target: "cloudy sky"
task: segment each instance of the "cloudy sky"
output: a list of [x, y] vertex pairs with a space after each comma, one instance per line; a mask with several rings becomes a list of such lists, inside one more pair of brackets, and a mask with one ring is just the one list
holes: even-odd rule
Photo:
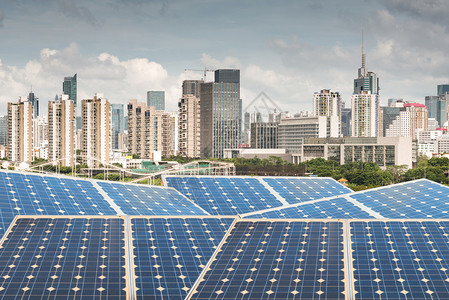
[[[353, 80], [361, 63], [361, 32], [364, 31], [368, 70], [377, 72], [380, 79], [382, 104], [392, 97], [424, 102], [424, 95], [436, 95], [436, 84], [449, 83], [449, 7], [445, 0], [276, 0], [14, 0], [0, 0], [0, 113], [6, 113], [6, 103], [27, 95], [32, 84], [35, 93], [44, 103], [62, 92], [62, 77], [78, 73], [78, 99], [91, 97], [98, 91], [114, 103], [126, 103], [130, 98], [145, 99], [147, 90], [166, 90], [166, 109], [175, 110], [181, 93], [181, 84], [183, 79], [201, 79], [202, 72], [185, 72], [186, 68], [196, 69], [239, 68], [241, 72], [241, 95], [246, 107], [262, 90], [283, 109], [292, 112], [311, 109], [313, 93], [326, 87], [341, 92], [344, 101], [350, 102]], [[210, 72], [207, 79], [212, 80], [214, 75]]]

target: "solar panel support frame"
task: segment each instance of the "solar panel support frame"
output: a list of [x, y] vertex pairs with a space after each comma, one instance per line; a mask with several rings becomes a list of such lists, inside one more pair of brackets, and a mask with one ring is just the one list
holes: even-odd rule
[[290, 203], [289, 204], [285, 198], [284, 198], [270, 186], [267, 182], [262, 179], [264, 178], [257, 178], [260, 183], [273, 195], [276, 196], [274, 197], [284, 205], [282, 206], [291, 204]]
[[[385, 217], [368, 207], [354, 199], [349, 196], [347, 196], [348, 194], [342, 195], [343, 199], [344, 198], [372, 216], [377, 219], [385, 219]], [[350, 196], [352, 193], [349, 194]]]
[[126, 266], [128, 286], [128, 299], [133, 300], [137, 298], [136, 291], [136, 286], [134, 268], [134, 255], [133, 248], [132, 227], [131, 220], [130, 216], [126, 215], [124, 224], [125, 228], [124, 227], [125, 246]]
[[110, 205], [112, 209], [114, 209], [117, 213], [117, 215], [125, 215], [125, 214], [120, 208], [109, 196], [101, 187], [95, 180], [89, 180], [98, 191], [105, 199]]
[[353, 271], [352, 254], [352, 250], [351, 243], [352, 243], [350, 223], [348, 219], [345, 219], [343, 224], [344, 236], [344, 253], [345, 263], [344, 261], [345, 269], [345, 274], [346, 278], [345, 282], [346, 290], [346, 299], [351, 300], [355, 299], [354, 290]]

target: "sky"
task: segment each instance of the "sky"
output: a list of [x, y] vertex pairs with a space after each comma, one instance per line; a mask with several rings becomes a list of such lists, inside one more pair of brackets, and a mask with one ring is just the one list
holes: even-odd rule
[[[0, 0], [0, 114], [6, 113], [6, 103], [27, 95], [31, 89], [41, 101], [41, 110], [46, 111], [46, 102], [62, 92], [63, 77], [78, 73], [78, 100], [92, 98], [95, 93], [101, 93], [113, 103], [126, 103], [131, 99], [145, 100], [147, 90], [166, 90], [166, 109], [175, 111], [181, 94], [182, 81], [186, 79], [202, 79], [203, 73], [184, 69], [202, 69], [237, 68], [241, 70], [241, 97], [246, 111], [263, 110], [260, 103], [251, 103], [260, 92], [265, 92], [283, 111], [296, 112], [312, 109], [313, 93], [325, 88], [340, 92], [348, 108], [353, 90], [353, 81], [361, 64], [361, 38], [363, 30], [368, 70], [377, 73], [380, 79], [380, 96], [382, 104], [386, 104], [388, 98], [402, 98], [407, 101], [424, 102], [425, 95], [435, 95], [437, 84], [449, 83], [449, 5], [441, 0], [226, 0]], [[208, 72], [206, 80], [213, 81], [213, 73]]]

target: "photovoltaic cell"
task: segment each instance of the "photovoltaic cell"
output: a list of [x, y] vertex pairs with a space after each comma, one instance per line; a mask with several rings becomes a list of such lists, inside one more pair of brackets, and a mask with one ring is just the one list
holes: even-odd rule
[[263, 218], [267, 219], [278, 218], [296, 218], [327, 219], [348, 219], [355, 218], [364, 219], [375, 218], [367, 212], [352, 203], [343, 197], [319, 200], [313, 203], [307, 204], [305, 203], [287, 207], [271, 209], [260, 213], [253, 213], [245, 215], [244, 218]]
[[192, 294], [192, 299], [344, 299], [345, 283], [343, 241], [343, 224], [339, 222], [261, 221], [256, 222], [248, 221], [239, 221], [235, 225], [210, 266], [208, 270]]
[[219, 244], [235, 218], [132, 218], [134, 246], [134, 258], [137, 293], [137, 299], [184, 299]]
[[112, 183], [99, 181], [98, 184], [126, 215], [207, 215], [207, 213], [177, 191], [175, 189], [152, 186]]
[[353, 191], [332, 178], [288, 177], [261, 177], [261, 180], [265, 181], [275, 191], [289, 203], [293, 204], [318, 199], [325, 198], [350, 193]]
[[116, 215], [116, 212], [93, 185], [90, 181], [84, 180], [76, 180], [67, 178], [15, 173], [9, 172], [0, 172], [0, 234], [3, 234], [16, 215]]
[[281, 206], [282, 204], [257, 178], [245, 177], [193, 176], [166, 176], [165, 181], [167, 185], [173, 187], [185, 195], [207, 211], [214, 215], [233, 215], [251, 212], [264, 209]]
[[424, 179], [420, 180], [412, 181], [402, 184], [394, 185], [356, 193], [347, 195], [386, 218], [416, 218], [449, 218], [449, 187]]
[[118, 218], [50, 218], [46, 217], [32, 218], [24, 217], [18, 219], [1, 246], [0, 257], [0, 299], [98, 299], [102, 298], [113, 299], [126, 299], [126, 287], [125, 250], [123, 227], [123, 220]]
[[449, 221], [384, 221], [374, 221], [370, 222], [354, 221], [351, 223], [352, 241], [352, 250], [354, 277], [355, 299], [449, 299]]

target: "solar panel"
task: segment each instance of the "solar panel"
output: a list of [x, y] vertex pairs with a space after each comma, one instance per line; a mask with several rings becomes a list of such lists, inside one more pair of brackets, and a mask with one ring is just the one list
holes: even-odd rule
[[0, 257], [0, 299], [69, 299], [98, 299], [102, 298], [121, 299], [126, 299], [126, 288], [125, 249], [123, 229], [124, 221], [118, 217], [78, 218], [22, 217], [17, 219], [1, 246]]
[[449, 218], [449, 188], [443, 185], [424, 179], [423, 179], [408, 182], [355, 193], [348, 195], [350, 197], [377, 212], [381, 215], [386, 218]]
[[332, 178], [302, 177], [261, 177], [261, 180], [265, 181], [269, 186], [289, 203], [293, 204], [318, 199], [350, 193], [353, 191]]
[[137, 299], [184, 299], [210, 258], [235, 218], [214, 218], [132, 218], [133, 232], [135, 274], [136, 274]]
[[98, 181], [97, 183], [104, 191], [125, 214], [130, 215], [208, 215], [205, 211], [174, 189], [155, 186], [141, 185], [113, 183]]
[[238, 221], [233, 228], [220, 249], [209, 268], [192, 292], [192, 299], [306, 299], [344, 299], [345, 283], [343, 241], [343, 223], [337, 221], [323, 222], [291, 221]]
[[279, 218], [293, 218], [330, 219], [344, 219], [357, 218], [364, 219], [375, 218], [370, 213], [364, 210], [361, 207], [354, 204], [343, 197], [328, 198], [330, 199], [315, 200], [310, 203], [307, 202], [291, 205], [287, 207], [276, 208], [259, 212], [242, 215], [243, 218], [262, 218], [266, 219]]
[[403, 221], [354, 221], [350, 222], [352, 237], [352, 253], [353, 261], [355, 297], [361, 299], [449, 299], [449, 221], [423, 221], [405, 220]]
[[76, 180], [68, 178], [16, 173], [10, 172], [0, 172], [0, 212], [1, 217], [0, 222], [0, 234], [3, 234], [16, 215], [116, 215], [117, 213], [98, 191], [89, 180]]
[[233, 215], [282, 206], [284, 203], [278, 199], [256, 177], [233, 177], [211, 176], [166, 176], [164, 179], [168, 186], [173, 187], [191, 199], [200, 206], [213, 215]]

